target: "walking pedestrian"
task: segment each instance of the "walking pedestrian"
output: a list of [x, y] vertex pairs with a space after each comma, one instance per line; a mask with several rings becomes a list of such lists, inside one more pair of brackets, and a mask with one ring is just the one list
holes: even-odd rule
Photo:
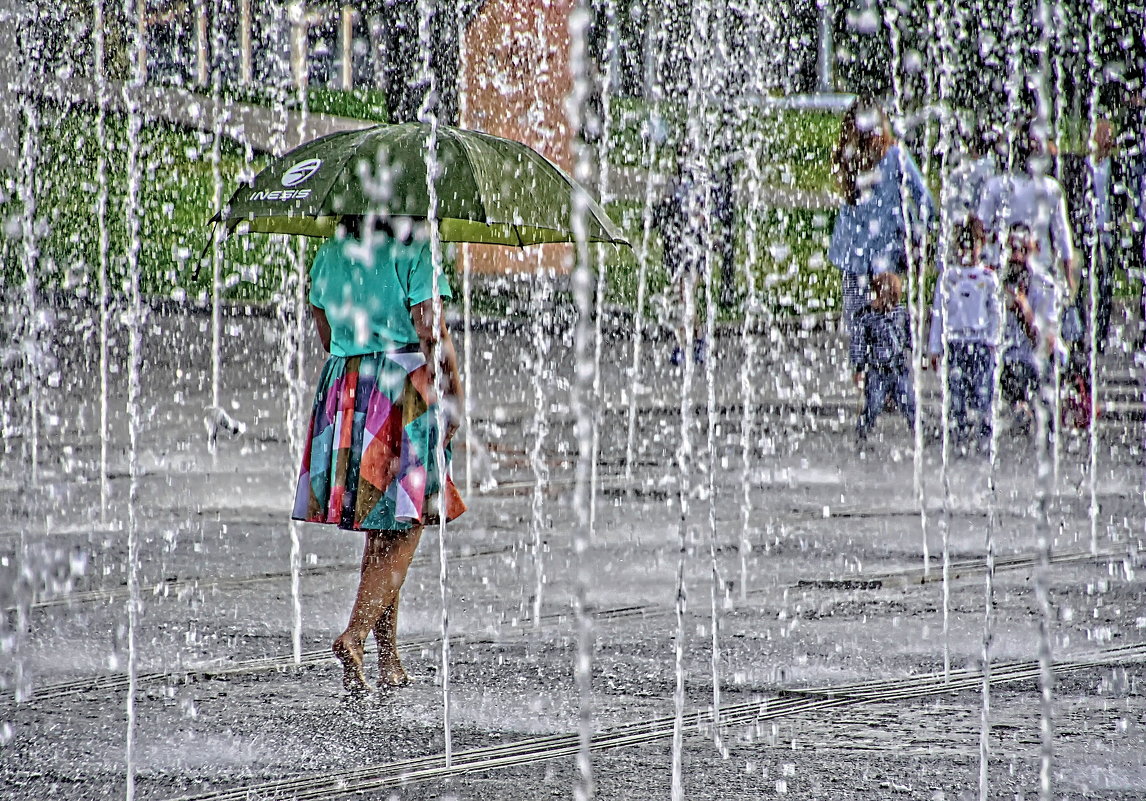
[[[657, 203], [653, 213], [654, 221], [661, 234], [663, 247], [663, 263], [678, 304], [675, 313], [677, 319], [675, 328], [676, 340], [670, 359], [673, 366], [681, 366], [690, 348], [695, 363], [706, 361], [708, 344], [702, 332], [696, 297], [697, 287], [705, 280], [709, 266], [707, 243], [709, 220], [705, 210], [704, 184], [700, 165], [693, 156], [690, 148], [686, 147], [681, 150], [676, 177], [667, 194]], [[688, 311], [692, 310], [690, 324]]]
[[[331, 646], [343, 669], [343, 686], [350, 692], [365, 691], [364, 643], [372, 632], [378, 645], [379, 688], [399, 687], [410, 682], [397, 651], [399, 593], [425, 525], [438, 521], [440, 509], [450, 521], [466, 510], [449, 474], [450, 442], [457, 429], [463, 391], [454, 348], [439, 304], [452, 296], [444, 274], [434, 274], [427, 234], [403, 218], [382, 225], [345, 217], [340, 234], [322, 245], [311, 267], [309, 297], [318, 338], [329, 355], [319, 380], [304, 448], [293, 518], [365, 533], [359, 585], [347, 627]], [[439, 450], [444, 450], [445, 473], [440, 472]]]
[[1046, 268], [1038, 264], [1038, 238], [1024, 223], [1011, 225], [1003, 281], [1006, 315], [1003, 328], [1001, 392], [1011, 411], [1013, 432], [1028, 433], [1034, 420], [1036, 402], [1041, 402], [1048, 411], [1053, 407], [1053, 375], [1065, 353], [1058, 335], [1059, 320], [1058, 291]]
[[864, 406], [857, 424], [857, 440], [862, 448], [875, 421], [889, 402], [907, 418], [909, 425], [914, 425], [915, 405], [910, 365], [912, 345], [909, 316], [902, 303], [903, 291], [898, 274], [887, 272], [875, 275], [871, 281], [872, 301], [857, 313], [854, 333], [850, 348], [854, 384], [863, 386]]
[[867, 304], [869, 284], [873, 277], [886, 272], [905, 274], [916, 248], [921, 247], [926, 228], [935, 217], [935, 204], [912, 157], [893, 137], [887, 117], [880, 109], [863, 107], [853, 104], [844, 114], [839, 138], [832, 161], [843, 199], [829, 243], [828, 258], [842, 273], [843, 317], [851, 340], [856, 336], [856, 314]]
[[1034, 269], [1044, 269], [1066, 299], [1073, 298], [1077, 285], [1074, 269], [1074, 244], [1068, 217], [1064, 191], [1058, 181], [1047, 172], [1048, 161], [1040, 139], [1027, 126], [1014, 138], [1013, 171], [993, 177], [987, 182], [977, 213], [988, 236], [986, 256], [990, 263], [1000, 263], [1005, 256], [1005, 246], [1012, 226], [1018, 223], [1025, 225], [1035, 238], [1040, 257]]
[[[1130, 280], [1140, 282], [1143, 288], [1142, 300], [1146, 303], [1146, 197], [1143, 193], [1146, 182], [1146, 92], [1140, 79], [1135, 90], [1122, 81], [1109, 83], [1103, 90], [1103, 103], [1110, 111], [1117, 135], [1117, 153], [1111, 168], [1111, 219], [1114, 229], [1111, 243], [1116, 262]], [[1134, 350], [1146, 350], [1146, 314], [1135, 323], [1137, 329], [1127, 335], [1127, 344]]]
[[1002, 323], [998, 276], [981, 258], [985, 234], [978, 218], [968, 217], [954, 226], [951, 243], [956, 257], [952, 263], [942, 264], [935, 295], [930, 332], [929, 350], [932, 369], [939, 369], [941, 356], [945, 354], [944, 371], [948, 392], [951, 421], [957, 447], [966, 448], [974, 430], [976, 447], [983, 453], [989, 446], [992, 430], [991, 408], [997, 347]]
[[1074, 223], [1074, 233], [1081, 234], [1086, 244], [1078, 260], [1084, 267], [1076, 300], [1078, 314], [1083, 328], [1089, 327], [1089, 314], [1090, 288], [1089, 273], [1093, 271], [1095, 286], [1095, 321], [1094, 340], [1097, 351], [1103, 354], [1108, 337], [1112, 305], [1113, 280], [1111, 260], [1112, 242], [1112, 225], [1111, 183], [1115, 138], [1111, 122], [1103, 117], [1096, 122], [1094, 133], [1094, 147], [1089, 157], [1081, 155], [1065, 155], [1061, 157], [1064, 182], [1070, 215]]
[[966, 150], [953, 155], [953, 160], [958, 160], [944, 182], [942, 196], [944, 221], [955, 226], [977, 212], [987, 183], [998, 174], [996, 133], [987, 117], [980, 117], [976, 122], [974, 131], [966, 136]]
[[736, 186], [736, 170], [731, 154], [726, 154], [724, 163], [721, 167], [714, 182], [712, 193], [712, 202], [715, 220], [718, 225], [715, 235], [715, 248], [720, 267], [719, 305], [726, 309], [732, 308], [735, 302]]
[[[1142, 230], [1146, 230], [1146, 170], [1144, 170], [1139, 178], [1138, 191], [1137, 214], [1138, 218], [1137, 223]], [[1142, 275], [1142, 316], [1143, 336], [1146, 337], [1146, 275]], [[1143, 264], [1146, 264], [1146, 238], [1144, 236], [1140, 253]], [[1146, 351], [1146, 345], [1141, 345], [1137, 349], [1141, 351]]]

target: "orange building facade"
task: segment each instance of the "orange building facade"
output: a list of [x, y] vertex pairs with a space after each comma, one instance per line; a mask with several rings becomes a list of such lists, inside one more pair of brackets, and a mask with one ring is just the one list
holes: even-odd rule
[[[463, 33], [459, 60], [461, 73], [458, 80], [460, 126], [526, 143], [571, 174], [572, 170], [572, 135], [566, 112], [566, 100], [573, 86], [569, 58], [570, 41], [568, 23], [573, 0], [487, 0]], [[500, 274], [549, 270], [567, 272], [571, 246], [555, 244], [519, 249], [471, 244], [460, 246], [458, 268], [469, 267], [475, 274]]]

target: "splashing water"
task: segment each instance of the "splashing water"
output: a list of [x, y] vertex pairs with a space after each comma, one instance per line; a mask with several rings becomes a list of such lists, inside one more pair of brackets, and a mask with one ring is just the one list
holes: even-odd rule
[[[680, 799], [720, 774], [794, 796], [833, 792], [841, 779], [814, 754], [863, 739], [845, 715], [826, 728], [808, 688], [900, 680], [910, 695], [924, 673], [947, 692], [974, 686], [979, 695], [934, 705], [885, 701], [887, 730], [913, 736], [927, 724], [934, 777], [902, 776], [896, 759], [884, 766], [888, 786], [975, 781], [963, 753], [977, 741], [979, 798], [1021, 782], [1045, 797], [1075, 793], [1087, 772], [1105, 770], [1130, 740], [1134, 655], [1095, 671], [1098, 702], [1059, 677], [1065, 663], [1111, 645], [1136, 648], [1141, 502], [1135, 462], [1142, 449], [1124, 373], [1132, 344], [1116, 322], [1111, 355], [1084, 341], [1093, 401], [1079, 432], [1063, 431], [1060, 392], [1040, 408], [1035, 445], [1007, 433], [998, 360], [987, 463], [960, 452], [954, 440], [947, 341], [940, 371], [921, 371], [933, 254], [914, 254], [909, 287], [917, 416], [911, 434], [887, 433], [874, 457], [848, 453], [855, 404], [835, 333], [839, 272], [823, 258], [837, 202], [830, 165], [841, 109], [869, 89], [853, 76], [869, 66], [902, 142], [942, 197], [976, 111], [997, 115], [1012, 146], [1032, 93], [1050, 141], [1087, 164], [1086, 213], [1096, 216], [1095, 153], [1107, 82], [1132, 82], [1137, 56], [1110, 55], [1112, 4], [987, 11], [936, 0], [890, 9], [703, 3], [684, 7], [610, 1], [512, 11], [531, 33], [466, 53], [463, 34], [497, 4], [390, 4], [401, 33], [368, 8], [235, 2], [169, 11], [94, 2], [79, 26], [22, 28], [34, 50], [59, 51], [14, 97], [18, 148], [0, 182], [11, 340], [6, 341], [4, 530], [1, 534], [3, 685], [18, 701], [0, 722], [0, 742], [14, 754], [0, 778], [27, 793], [27, 770], [45, 774], [43, 747], [22, 733], [56, 726], [54, 698], [98, 722], [85, 756], [72, 736], [57, 737], [55, 760], [103, 795], [152, 795], [155, 780], [211, 782], [203, 797], [281, 792], [234, 772], [235, 759], [254, 775], [292, 748], [291, 783], [357, 764], [312, 795], [377, 790], [396, 777], [445, 782], [474, 771], [509, 798], [535, 790], [500, 768], [561, 756], [575, 758], [571, 792], [585, 799], [610, 792], [617, 764], [597, 754], [631, 737], [663, 745], [648, 770], [649, 790]], [[456, 31], [462, 120], [490, 86], [506, 91], [526, 71], [526, 124], [544, 127], [549, 104], [562, 104], [575, 139], [575, 178], [600, 189], [600, 198], [634, 244], [633, 254], [588, 245], [584, 201], [576, 195], [569, 279], [541, 249], [526, 252], [512, 277], [459, 271], [465, 378], [466, 491], [477, 490], [462, 527], [439, 531], [437, 576], [420, 586], [405, 645], [436, 669], [439, 687], [352, 704], [329, 687], [330, 654], [302, 648], [329, 623], [328, 590], [350, 574], [333, 539], [279, 520], [302, 445], [307, 348], [306, 243], [256, 237], [207, 241], [200, 224], [232, 185], [325, 124], [363, 127], [400, 108], [436, 127], [451, 122], [449, 82], [438, 65], [445, 28]], [[658, 211], [679, 152], [691, 180], [684, 293], [661, 262], [666, 236]], [[419, 765], [313, 729], [314, 714], [335, 711], [351, 730], [434, 744]], [[727, 166], [735, 165], [733, 300], [726, 303], [717, 184]], [[73, 579], [53, 581], [55, 540], [92, 562]], [[1079, 306], [1091, 333], [1098, 324], [1098, 274], [1089, 271]], [[1040, 691], [998, 692], [1020, 659]], [[1012, 711], [1041, 732], [1001, 748]], [[289, 533], [289, 564], [268, 570], [252, 556], [281, 546]], [[231, 741], [272, 724], [285, 745]], [[773, 763], [759, 757], [759, 742], [805, 754]], [[942, 217], [930, 234], [944, 254], [953, 220]], [[453, 254], [436, 238], [431, 259], [448, 273]], [[887, 792], [857, 773], [849, 793]], [[187, 274], [205, 244], [203, 282]], [[777, 716], [799, 708], [805, 734]], [[969, 61], [989, 65], [968, 89]], [[1084, 239], [1091, 264], [1102, 252], [1095, 236]], [[79, 684], [112, 688], [105, 703]], [[426, 168], [440, 170], [432, 133]], [[666, 364], [674, 334], [684, 359]], [[267, 722], [267, 693], [284, 700]], [[1054, 717], [1066, 697], [1081, 711]], [[291, 653], [262, 654], [288, 638]]]
[[141, 243], [139, 212], [142, 177], [140, 142], [142, 119], [138, 109], [138, 95], [144, 85], [145, 55], [143, 36], [144, 8], [142, 2], [136, 12], [136, 25], [133, 40], [133, 77], [123, 90], [128, 113], [127, 192], [125, 207], [128, 241], [126, 267], [128, 276], [127, 320], [128, 354], [127, 382], [128, 442], [127, 555], [127, 673], [125, 757], [126, 771], [126, 798], [131, 801], [135, 798], [136, 756], [137, 627], [142, 604], [139, 592], [139, 524], [138, 519], [139, 495], [139, 436], [142, 412], [140, 401], [144, 313], [140, 291], [140, 255]]

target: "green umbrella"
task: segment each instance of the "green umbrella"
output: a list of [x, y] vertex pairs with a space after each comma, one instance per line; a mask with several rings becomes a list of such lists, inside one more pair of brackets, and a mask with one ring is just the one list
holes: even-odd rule
[[[423, 218], [430, 217], [426, 162], [430, 128], [426, 123], [403, 123], [335, 133], [304, 144], [266, 166], [250, 184], [241, 186], [211, 222], [224, 222], [229, 231], [294, 234], [325, 237], [332, 235], [340, 217], [376, 213]], [[628, 244], [622, 233], [588, 192], [549, 160], [524, 144], [482, 133], [442, 126], [437, 129], [437, 217], [442, 240], [519, 246], [572, 241], [571, 219], [575, 195], [583, 193], [587, 241]]]

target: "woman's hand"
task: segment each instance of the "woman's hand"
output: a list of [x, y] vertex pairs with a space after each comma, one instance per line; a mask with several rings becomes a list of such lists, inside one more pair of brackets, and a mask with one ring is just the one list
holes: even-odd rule
[[462, 419], [462, 409], [456, 398], [451, 396], [445, 396], [441, 402], [445, 425], [444, 445], [448, 446], [455, 435], [460, 430]]
[[1012, 285], [1004, 285], [1006, 309], [1013, 310], [1018, 307], [1018, 290]]
[[1079, 280], [1072, 261], [1070, 258], [1064, 260], [1062, 264], [1066, 280], [1068, 295], [1068, 301], [1073, 301], [1078, 291]]
[[1009, 300], [1008, 307], [1015, 312], [1028, 339], [1033, 343], [1038, 343], [1038, 328], [1034, 311], [1026, 294], [1021, 290], [1016, 290]]
[[[441, 392], [441, 398], [435, 400], [443, 405], [446, 424], [443, 443], [448, 444], [460, 427], [464, 405], [464, 392], [459, 372], [456, 351], [445, 320], [444, 308], [434, 309], [435, 303], [441, 304], [440, 300], [431, 299], [417, 304], [411, 308], [411, 318], [429, 371], [432, 385]], [[435, 345], [438, 353], [438, 361], [434, 362]], [[435, 315], [439, 324], [435, 328]]]

